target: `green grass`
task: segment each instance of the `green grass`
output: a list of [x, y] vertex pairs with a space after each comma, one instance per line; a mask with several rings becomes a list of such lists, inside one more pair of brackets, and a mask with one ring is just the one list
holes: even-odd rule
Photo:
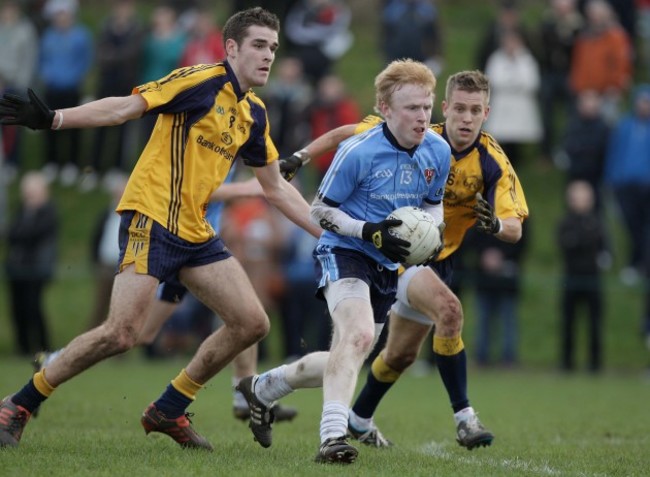
[[[339, 469], [312, 463], [317, 448], [322, 396], [320, 390], [301, 390], [285, 399], [286, 404], [298, 407], [301, 414], [291, 423], [275, 424], [273, 447], [264, 449], [254, 442], [247, 426], [231, 417], [230, 373], [222, 372], [201, 392], [191, 409], [195, 427], [215, 446], [215, 453], [184, 451], [169, 438], [159, 434], [145, 435], [139, 423], [139, 415], [149, 402], [156, 398], [184, 363], [179, 361], [149, 363], [132, 354], [103, 363], [61, 387], [43, 408], [40, 416], [29, 423], [19, 449], [4, 449], [0, 454], [3, 476], [104, 476], [219, 475], [313, 476], [337, 474], [379, 476], [410, 475], [469, 476], [646, 476], [650, 463], [645, 400], [650, 382], [637, 374], [580, 375], [569, 376], [545, 372], [488, 372], [471, 369], [470, 397], [482, 420], [497, 435], [493, 446], [469, 452], [455, 444], [453, 420], [444, 390], [436, 372], [424, 375], [406, 374], [387, 396], [376, 417], [384, 433], [397, 444], [392, 450], [380, 450], [362, 447], [356, 464]], [[0, 363], [4, 391], [21, 386], [31, 371], [26, 362], [8, 358]]]

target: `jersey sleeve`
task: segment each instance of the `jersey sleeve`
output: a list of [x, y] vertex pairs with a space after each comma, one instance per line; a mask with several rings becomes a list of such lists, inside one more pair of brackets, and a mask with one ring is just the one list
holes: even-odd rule
[[133, 89], [134, 94], [140, 93], [147, 103], [147, 114], [153, 114], [168, 113], [172, 114], [208, 108], [213, 104], [216, 93], [227, 81], [227, 76], [224, 68], [217, 65], [198, 65], [194, 66], [176, 69], [166, 76], [158, 80], [148, 82]]
[[[488, 145], [488, 152], [482, 161], [483, 177], [485, 189], [485, 199], [495, 207], [495, 212], [498, 217], [503, 218], [515, 217], [524, 220], [528, 215], [528, 208], [521, 184], [514, 169], [500, 147], [495, 147]], [[490, 137], [488, 137], [490, 142], [495, 140]]]
[[250, 108], [250, 113], [253, 120], [251, 133], [248, 140], [240, 149], [239, 154], [246, 165], [253, 167], [263, 167], [277, 160], [279, 155], [270, 135], [270, 125], [265, 107], [261, 102], [249, 98]]
[[508, 163], [504, 173], [496, 184], [495, 192], [497, 205], [495, 210], [498, 217], [502, 218], [515, 217], [521, 220], [525, 219], [529, 214], [528, 208], [521, 184], [512, 166]]

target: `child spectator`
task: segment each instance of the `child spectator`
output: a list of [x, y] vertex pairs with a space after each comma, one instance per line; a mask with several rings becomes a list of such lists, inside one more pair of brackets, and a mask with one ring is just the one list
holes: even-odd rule
[[55, 270], [58, 228], [58, 216], [55, 204], [51, 201], [47, 180], [43, 173], [33, 171], [25, 174], [20, 183], [21, 202], [18, 211], [11, 222], [8, 232], [6, 271], [8, 280], [12, 316], [18, 352], [25, 356], [31, 356], [38, 351], [49, 348], [50, 343], [46, 317], [43, 308], [43, 299], [46, 286], [53, 276]]
[[606, 255], [604, 225], [595, 210], [595, 202], [594, 191], [588, 182], [580, 180], [571, 182], [567, 187], [566, 194], [567, 211], [558, 224], [557, 237], [559, 247], [563, 258], [564, 272], [562, 283], [561, 316], [561, 348], [560, 365], [564, 371], [573, 371], [575, 366], [574, 357], [578, 306], [586, 306], [589, 329], [588, 352], [588, 367], [591, 372], [599, 372], [602, 366], [603, 297], [601, 279], [602, 257]]

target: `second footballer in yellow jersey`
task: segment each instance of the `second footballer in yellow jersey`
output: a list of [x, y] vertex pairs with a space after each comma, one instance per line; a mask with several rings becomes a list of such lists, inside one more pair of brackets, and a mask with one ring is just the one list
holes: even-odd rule
[[[481, 193], [484, 198], [495, 207], [494, 212], [500, 218], [513, 217], [522, 220], [529, 214], [521, 184], [510, 162], [497, 142], [490, 134], [481, 130], [473, 143], [460, 152], [452, 148], [452, 157], [443, 201], [444, 205], [444, 218], [446, 226], [444, 233], [444, 248], [438, 256], [438, 261], [443, 260], [455, 252], [460, 246], [466, 233], [476, 222], [476, 215], [474, 208], [477, 204], [476, 194]], [[355, 129], [355, 134], [362, 132], [383, 121], [380, 117], [372, 115], [365, 118]], [[445, 123], [431, 124], [430, 129], [443, 136], [446, 141], [450, 142]]]
[[[162, 79], [137, 87], [130, 96], [102, 98], [76, 107], [52, 111], [29, 89], [27, 99], [7, 93], [0, 100], [0, 123], [21, 125], [36, 129], [61, 129], [118, 125], [146, 114], [158, 114], [157, 123], [128, 183], [126, 191], [117, 209], [121, 213], [119, 269], [114, 281], [108, 317], [103, 324], [73, 339], [52, 362], [36, 372], [24, 387], [0, 402], [0, 447], [17, 446], [32, 412], [53, 393], [58, 386], [106, 358], [127, 351], [138, 343], [139, 334], [149, 314], [159, 282], [175, 277], [205, 304], [220, 316], [224, 325], [204, 340], [192, 359], [171, 382], [158, 399], [147, 406], [140, 420], [146, 432], [166, 433], [181, 446], [212, 450], [210, 442], [194, 430], [185, 411], [205, 383], [222, 369], [238, 354], [263, 338], [269, 331], [269, 319], [245, 272], [204, 218], [210, 196], [223, 182], [235, 160], [239, 158], [252, 168], [268, 200], [290, 219], [317, 237], [322, 230], [310, 222], [310, 206], [295, 189], [282, 178], [277, 163], [277, 152], [269, 137], [269, 128], [264, 105], [250, 90], [267, 82], [278, 45], [279, 20], [274, 14], [257, 7], [238, 12], [229, 18], [222, 29], [227, 56], [223, 63], [178, 69]], [[251, 409], [252, 420], [260, 410]]]

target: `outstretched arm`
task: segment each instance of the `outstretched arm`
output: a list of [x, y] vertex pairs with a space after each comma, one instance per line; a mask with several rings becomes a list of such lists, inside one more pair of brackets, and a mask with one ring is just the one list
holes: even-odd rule
[[354, 135], [354, 132], [356, 128], [356, 124], [350, 124], [338, 127], [320, 136], [314, 140], [304, 148], [306, 150], [310, 157], [316, 157], [336, 149], [341, 142]]
[[295, 175], [302, 166], [310, 161], [312, 157], [317, 157], [333, 150], [344, 140], [354, 135], [356, 124], [350, 124], [335, 128], [320, 136], [314, 140], [304, 148], [287, 158], [282, 158], [279, 160], [280, 170], [283, 176], [287, 181], [291, 181]]
[[25, 126], [35, 130], [42, 129], [55, 129], [86, 128], [104, 126], [120, 125], [129, 120], [141, 117], [146, 110], [147, 104], [140, 94], [121, 97], [109, 97], [90, 102], [76, 107], [60, 109], [55, 111], [51, 109], [29, 88], [27, 99], [11, 93], [5, 93], [0, 100], [0, 124], [17, 125]]
[[54, 121], [56, 127], [59, 113], [63, 112], [63, 120], [61, 129], [72, 128], [86, 128], [119, 125], [124, 123], [130, 120], [140, 118], [146, 110], [147, 104], [143, 97], [139, 93], [134, 95], [119, 97], [107, 97], [78, 106], [61, 110], [57, 110]]

